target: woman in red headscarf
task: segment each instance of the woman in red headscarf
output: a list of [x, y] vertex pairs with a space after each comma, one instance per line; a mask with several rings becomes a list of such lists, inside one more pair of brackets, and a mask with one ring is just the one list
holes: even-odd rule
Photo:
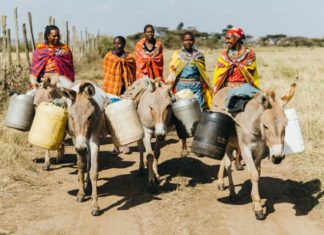
[[[220, 56], [218, 57], [216, 66], [214, 74], [214, 94], [219, 91], [222, 87], [227, 86], [234, 87], [232, 88], [238, 87], [248, 82], [251, 86], [258, 87], [258, 77], [256, 61], [255, 52], [251, 49], [243, 46], [243, 41], [245, 38], [245, 34], [240, 27], [233, 27], [227, 31], [225, 38], [226, 46], [226, 50], [222, 51]], [[240, 162], [241, 159], [240, 154], [240, 150], [237, 150], [235, 165], [237, 170], [243, 170], [243, 167]]]
[[222, 51], [221, 54], [218, 58], [215, 70], [214, 77], [215, 86], [214, 89], [214, 93], [224, 86], [237, 87], [245, 83], [248, 83], [254, 87], [258, 87], [258, 77], [255, 54], [253, 50], [242, 45], [245, 38], [245, 35], [243, 31], [240, 27], [233, 27], [227, 31], [225, 38], [226, 46], [227, 46], [226, 50]]

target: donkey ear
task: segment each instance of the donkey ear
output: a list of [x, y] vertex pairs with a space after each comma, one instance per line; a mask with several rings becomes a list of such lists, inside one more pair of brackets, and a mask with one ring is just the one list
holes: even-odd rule
[[42, 88], [43, 87], [45, 89], [52, 87], [51, 82], [51, 78], [49, 77], [45, 77], [43, 80]]
[[279, 101], [282, 107], [283, 107], [291, 100], [295, 93], [296, 87], [296, 83], [292, 83], [294, 84], [291, 84], [289, 89], [284, 96], [281, 97], [280, 101]]
[[153, 80], [149, 79], [151, 78], [145, 77], [143, 79], [145, 86], [148, 91], [153, 92], [156, 88], [155, 83], [151, 81]]
[[70, 89], [64, 88], [60, 88], [59, 91], [62, 96], [66, 98], [71, 100], [72, 102], [73, 103], [74, 103], [76, 96], [77, 95], [75, 91]]
[[54, 76], [50, 75], [46, 75], [48, 76], [44, 76], [43, 81], [43, 88], [47, 89], [48, 88], [55, 88], [57, 86], [58, 78]]
[[87, 96], [91, 97], [95, 95], [95, 88], [92, 84], [88, 82], [85, 82], [81, 84], [79, 88], [79, 93], [82, 94], [84, 94], [82, 93], [89, 95]]
[[269, 101], [269, 97], [266, 93], [262, 93], [258, 95], [257, 100], [265, 109], [270, 108], [271, 108], [270, 99]]

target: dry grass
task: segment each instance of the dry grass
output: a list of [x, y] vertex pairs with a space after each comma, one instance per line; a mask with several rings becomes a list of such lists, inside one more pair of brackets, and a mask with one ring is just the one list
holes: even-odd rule
[[[322, 99], [324, 99], [324, 63], [324, 48], [256, 48], [261, 88], [266, 89], [270, 88], [276, 91], [279, 97], [285, 91], [292, 82], [296, 82], [296, 77], [298, 77], [297, 83], [298, 89], [295, 96], [288, 107], [294, 107], [298, 115], [302, 130], [306, 148], [306, 152], [290, 157], [294, 159], [293, 172], [286, 173], [288, 175], [293, 173], [294, 180], [301, 180], [308, 181], [312, 179], [318, 179], [324, 183], [324, 163], [321, 158], [324, 150], [324, 145], [322, 140], [324, 137], [324, 119], [321, 114], [324, 110]], [[43, 174], [33, 160], [43, 154], [40, 150], [34, 149], [27, 145], [27, 134], [6, 128], [1, 122], [0, 129], [0, 198], [5, 195], [9, 195], [15, 190], [28, 187], [31, 184], [37, 184], [37, 177]], [[100, 85], [102, 78], [102, 60], [96, 57], [89, 57], [87, 61], [83, 61], [77, 64], [77, 79], [85, 79], [96, 80]], [[217, 56], [220, 51], [213, 51], [209, 50], [205, 52], [207, 65], [207, 71], [211, 79], [212, 77]], [[172, 51], [165, 51], [165, 61], [167, 65], [170, 60]], [[176, 193], [181, 193], [183, 189], [181, 186]], [[322, 205], [324, 199], [320, 199]], [[1, 121], [4, 116], [0, 116]]]

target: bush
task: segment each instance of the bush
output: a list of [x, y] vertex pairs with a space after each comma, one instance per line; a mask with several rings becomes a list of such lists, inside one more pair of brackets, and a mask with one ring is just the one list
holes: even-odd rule
[[111, 37], [106, 36], [102, 36], [99, 41], [98, 49], [99, 53], [99, 55], [103, 58], [107, 52], [113, 49], [113, 38]]

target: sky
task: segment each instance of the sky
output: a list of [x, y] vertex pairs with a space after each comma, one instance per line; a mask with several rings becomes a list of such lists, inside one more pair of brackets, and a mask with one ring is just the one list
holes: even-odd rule
[[15, 0], [0, 0], [0, 15], [7, 15], [8, 26], [13, 30], [14, 26], [13, 13], [14, 7], [18, 7], [19, 22], [20, 32], [22, 23], [27, 23], [27, 11], [32, 12], [34, 33], [43, 32], [45, 27], [48, 23], [49, 16], [55, 17], [57, 27], [63, 28], [63, 20], [69, 20], [69, 26], [76, 26], [78, 31], [87, 28], [88, 32], [96, 34], [98, 32], [114, 36], [120, 35], [124, 36], [143, 31], [143, 27], [147, 24], [175, 29], [179, 23], [183, 22], [185, 27], [192, 26], [201, 31], [212, 32], [220, 32], [229, 24], [242, 27], [246, 34], [252, 35], [256, 38], [270, 34], [285, 34], [291, 36], [324, 37], [324, 28], [322, 24], [324, 20], [324, 0], [200, 0], [86, 0]]

